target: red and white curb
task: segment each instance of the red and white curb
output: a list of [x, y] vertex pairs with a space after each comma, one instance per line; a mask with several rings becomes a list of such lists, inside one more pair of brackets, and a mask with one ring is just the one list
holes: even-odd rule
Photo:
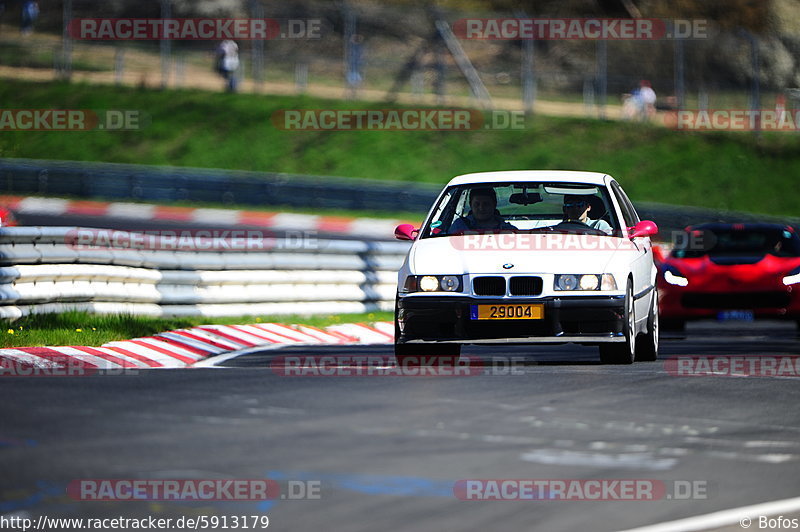
[[78, 366], [94, 370], [146, 369], [153, 368], [179, 368], [191, 366], [208, 358], [254, 347], [288, 345], [307, 345], [388, 344], [393, 343], [394, 327], [391, 322], [378, 322], [371, 325], [360, 323], [339, 324], [321, 328], [305, 325], [287, 325], [275, 323], [259, 323], [247, 325], [207, 325], [165, 332], [152, 336], [122, 341], [110, 342], [99, 347], [75, 346], [49, 347], [24, 347], [0, 349], [0, 375], [4, 368], [23, 366], [45, 369], [53, 369]]
[[0, 203], [14, 212], [27, 214], [69, 215], [92, 216], [136, 220], [180, 222], [210, 224], [263, 227], [275, 230], [311, 231], [356, 236], [392, 235], [396, 226], [408, 221], [366, 218], [356, 218], [299, 214], [295, 213], [182, 207], [135, 203], [74, 200], [55, 198], [8, 196], [0, 196]]

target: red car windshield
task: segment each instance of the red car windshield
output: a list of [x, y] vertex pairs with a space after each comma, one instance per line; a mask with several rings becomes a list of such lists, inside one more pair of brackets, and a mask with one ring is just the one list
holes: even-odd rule
[[718, 229], [697, 228], [688, 232], [687, 237], [673, 249], [672, 256], [678, 258], [694, 258], [706, 256], [763, 256], [769, 254], [779, 257], [800, 257], [800, 239], [795, 232], [778, 228], [736, 229], [732, 228]]

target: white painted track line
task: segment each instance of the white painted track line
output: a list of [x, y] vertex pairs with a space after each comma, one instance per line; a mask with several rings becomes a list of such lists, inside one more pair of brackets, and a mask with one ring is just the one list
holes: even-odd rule
[[745, 518], [750, 520], [749, 528], [758, 530], [758, 517], [763, 516], [789, 513], [800, 510], [800, 497], [786, 499], [719, 511], [703, 515], [626, 530], [620, 532], [690, 532], [708, 530], [730, 525], [739, 525], [742, 530], [748, 529], [739, 524]]

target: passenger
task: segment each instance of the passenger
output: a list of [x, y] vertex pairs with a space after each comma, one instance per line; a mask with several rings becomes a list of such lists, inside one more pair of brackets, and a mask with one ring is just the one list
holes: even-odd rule
[[564, 218], [562, 222], [554, 227], [556, 229], [569, 229], [571, 224], [582, 224], [591, 228], [602, 231], [608, 235], [612, 234], [613, 230], [609, 223], [602, 219], [590, 219], [588, 214], [591, 209], [591, 205], [586, 195], [565, 195], [563, 209]]
[[465, 217], [461, 217], [454, 221], [450, 228], [450, 234], [461, 233], [467, 231], [490, 230], [516, 230], [517, 228], [504, 220], [496, 209], [497, 203], [497, 199], [495, 189], [488, 187], [483, 188], [476, 188], [471, 190], [469, 202], [470, 206], [470, 213]]

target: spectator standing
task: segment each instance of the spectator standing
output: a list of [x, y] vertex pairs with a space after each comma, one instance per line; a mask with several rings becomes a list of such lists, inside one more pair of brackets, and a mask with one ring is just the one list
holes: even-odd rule
[[636, 100], [639, 110], [639, 116], [642, 121], [646, 121], [655, 117], [656, 109], [655, 111], [656, 93], [652, 88], [650, 82], [646, 80], [641, 80], [639, 88], [636, 91], [634, 96]]
[[349, 50], [347, 67], [346, 80], [353, 96], [354, 94], [361, 85], [363, 81], [363, 46], [364, 39], [362, 35], [358, 34], [353, 34], [350, 39]]
[[37, 1], [33, 0], [25, 0], [22, 7], [20, 31], [23, 36], [31, 34], [35, 23], [39, 13], [39, 6]]
[[221, 76], [225, 79], [227, 83], [226, 87], [228, 92], [236, 92], [237, 88], [237, 71], [239, 67], [238, 45], [232, 40], [228, 39], [221, 42], [218, 47], [216, 53], [216, 64], [217, 70]]

